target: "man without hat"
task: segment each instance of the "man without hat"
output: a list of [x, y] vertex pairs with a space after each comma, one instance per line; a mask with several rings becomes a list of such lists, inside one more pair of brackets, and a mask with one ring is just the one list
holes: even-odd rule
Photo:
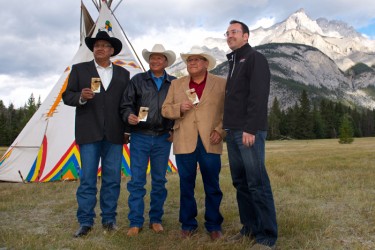
[[144, 197], [146, 193], [145, 187], [148, 164], [150, 161], [151, 184], [149, 220], [149, 227], [156, 233], [161, 233], [164, 229], [162, 225], [162, 217], [164, 213], [163, 207], [167, 196], [167, 190], [165, 186], [167, 181], [165, 176], [167, 169], [172, 139], [172, 133], [173, 121], [165, 118], [161, 116], [161, 108], [170, 86], [171, 81], [176, 78], [166, 73], [165, 69], [173, 64], [176, 58], [175, 53], [169, 50], [165, 50], [164, 46], [160, 44], [155, 44], [151, 51], [144, 49], [142, 53], [144, 60], [149, 63], [150, 69], [146, 72], [140, 73], [131, 78], [131, 83], [124, 93], [121, 105], [121, 113], [123, 121], [130, 127], [131, 136], [130, 157], [131, 179], [127, 184], [127, 188], [129, 192], [129, 196], [128, 200], [129, 210], [128, 218], [130, 222], [130, 227], [127, 233], [128, 236], [137, 236], [142, 229], [144, 222]]
[[222, 194], [219, 184], [219, 175], [221, 168], [220, 154], [222, 153], [224, 132], [222, 126], [225, 84], [225, 79], [207, 72], [215, 67], [216, 59], [198, 47], [193, 47], [189, 53], [181, 54], [181, 57], [186, 64], [189, 75], [173, 81], [163, 105], [162, 116], [175, 120], [174, 128], [173, 148], [180, 178], [180, 205], [179, 220], [182, 224], [181, 237], [186, 238], [196, 233], [198, 226], [196, 218], [197, 214], [197, 206], [194, 193], [198, 162], [202, 176], [206, 198], [205, 199], [205, 227], [213, 241], [222, 237], [222, 230], [221, 226], [223, 219], [219, 209], [222, 198]]
[[122, 50], [122, 44], [120, 40], [109, 36], [106, 31], [99, 31], [94, 38], [86, 37], [85, 42], [88, 48], [93, 52], [94, 60], [73, 65], [66, 90], [62, 95], [63, 100], [66, 105], [76, 107], [75, 130], [75, 139], [79, 147], [81, 160], [80, 183], [76, 194], [78, 205], [77, 216], [80, 227], [74, 236], [79, 237], [87, 235], [94, 225], [97, 185], [97, 176], [99, 163], [101, 159], [101, 176], [102, 183], [100, 191], [100, 201], [102, 224], [105, 230], [111, 231], [117, 229], [116, 222], [117, 206], [120, 190], [122, 151], [124, 140], [125, 125], [122, 121], [119, 110], [122, 94], [129, 83], [130, 74], [127, 70], [112, 63], [109, 58], [116, 55]]

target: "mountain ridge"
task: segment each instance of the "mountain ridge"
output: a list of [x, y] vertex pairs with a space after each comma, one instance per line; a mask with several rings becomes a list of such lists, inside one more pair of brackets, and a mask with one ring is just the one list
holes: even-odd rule
[[[266, 56], [269, 61], [272, 75], [270, 101], [277, 97], [282, 108], [287, 108], [294, 105], [298, 98], [302, 89], [310, 89], [311, 99], [327, 98], [331, 100], [340, 101], [352, 106], [361, 106], [375, 110], [375, 41], [366, 38], [345, 22], [320, 18], [313, 20], [305, 13], [304, 9], [300, 9], [284, 20], [275, 24], [268, 28], [260, 27], [250, 31], [249, 43]], [[225, 39], [209, 37], [204, 40], [203, 50], [212, 54], [217, 60], [217, 67], [212, 71], [216, 74], [226, 77], [226, 54], [230, 52]], [[180, 59], [168, 71], [177, 76], [186, 75], [186, 66]]]

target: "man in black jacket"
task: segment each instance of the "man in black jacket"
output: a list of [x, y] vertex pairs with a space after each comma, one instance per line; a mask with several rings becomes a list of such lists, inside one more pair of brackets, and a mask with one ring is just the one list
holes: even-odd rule
[[224, 110], [223, 126], [227, 131], [227, 145], [229, 161], [233, 184], [237, 191], [237, 200], [239, 209], [240, 219], [243, 226], [240, 232], [231, 238], [235, 240], [240, 239], [244, 236], [248, 236], [257, 242], [251, 249], [274, 249], [277, 238], [277, 227], [275, 207], [269, 178], [265, 166], [265, 141], [267, 132], [267, 109], [270, 86], [270, 72], [268, 63], [265, 57], [250, 46], [248, 42], [249, 34], [249, 29], [244, 23], [234, 20], [231, 21], [226, 33], [227, 43], [233, 53], [227, 55], [230, 67], [227, 80]]
[[130, 161], [131, 179], [127, 184], [127, 188], [130, 194], [128, 199], [129, 211], [128, 218], [130, 222], [130, 227], [127, 233], [128, 236], [136, 236], [142, 229], [144, 222], [144, 197], [146, 193], [145, 187], [147, 170], [149, 163], [151, 168], [151, 198], [149, 215], [150, 223], [150, 227], [155, 233], [159, 233], [163, 231], [162, 218], [164, 212], [163, 208], [167, 195], [167, 191], [165, 187], [166, 179], [166, 174], [172, 139], [172, 135], [173, 121], [165, 118], [161, 116], [161, 108], [169, 89], [171, 82], [175, 77], [168, 75], [165, 69], [173, 64], [176, 58], [175, 53], [169, 50], [165, 50], [161, 44], [155, 44], [151, 51], [144, 49], [142, 52], [145, 61], [149, 63], [150, 70], [146, 72], [138, 74], [131, 78], [131, 83], [124, 93], [121, 108], [122, 119], [131, 129]]
[[130, 74], [126, 69], [111, 63], [110, 57], [118, 54], [122, 48], [121, 40], [109, 36], [106, 31], [99, 31], [95, 38], [86, 37], [85, 42], [88, 48], [93, 52], [94, 60], [73, 65], [69, 78], [67, 87], [62, 97], [65, 104], [76, 107], [75, 130], [76, 143], [79, 145], [81, 161], [80, 184], [76, 194], [78, 203], [77, 218], [81, 226], [74, 236], [79, 237], [87, 235], [92, 228], [94, 223], [97, 188], [97, 178], [99, 162], [101, 159], [101, 169], [102, 183], [100, 193], [100, 201], [102, 224], [105, 229], [110, 231], [116, 229], [116, 212], [120, 189], [122, 152], [124, 139], [125, 125], [122, 121], [119, 110], [122, 94], [129, 82]]

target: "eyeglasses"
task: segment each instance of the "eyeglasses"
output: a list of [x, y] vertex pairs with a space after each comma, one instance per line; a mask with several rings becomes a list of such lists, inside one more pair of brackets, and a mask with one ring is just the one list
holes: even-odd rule
[[94, 48], [112, 48], [112, 45], [110, 44], [94, 44]]
[[189, 58], [185, 61], [187, 61], [187, 63], [198, 63], [200, 61], [206, 61], [206, 59], [204, 58]]
[[230, 35], [234, 35], [238, 33], [242, 32], [242, 30], [234, 29], [229, 31], [228, 31], [224, 33], [224, 36], [227, 37]]

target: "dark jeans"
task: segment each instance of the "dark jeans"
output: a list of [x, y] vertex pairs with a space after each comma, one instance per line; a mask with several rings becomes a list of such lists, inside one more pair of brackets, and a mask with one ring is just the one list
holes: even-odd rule
[[162, 217], [164, 213], [163, 205], [167, 197], [167, 190], [165, 186], [167, 181], [166, 174], [171, 145], [171, 142], [167, 141], [169, 133], [156, 136], [142, 134], [133, 132], [131, 136], [130, 155], [131, 180], [127, 183], [127, 188], [130, 194], [128, 200], [129, 210], [128, 218], [130, 222], [130, 227], [142, 227], [144, 223], [144, 197], [146, 193], [145, 187], [148, 164], [150, 160], [151, 181], [150, 208], [149, 215], [150, 223], [162, 223]]
[[245, 147], [242, 142], [243, 131], [235, 130], [228, 130], [226, 136], [229, 161], [233, 184], [237, 191], [237, 199], [239, 210], [240, 220], [243, 225], [242, 234], [251, 234], [256, 237], [256, 242], [271, 246], [275, 244], [277, 239], [277, 227], [275, 207], [269, 178], [265, 166], [265, 147], [266, 131], [258, 131], [255, 136], [255, 144], [251, 147]]
[[179, 220], [182, 224], [182, 229], [191, 231], [196, 229], [198, 225], [196, 218], [197, 214], [197, 206], [194, 193], [197, 171], [197, 164], [198, 162], [203, 181], [205, 193], [205, 227], [208, 232], [217, 231], [221, 231], [221, 225], [223, 221], [223, 218], [219, 210], [223, 194], [220, 189], [219, 182], [219, 175], [221, 168], [220, 154], [207, 153], [199, 136], [196, 150], [189, 154], [176, 154], [176, 161], [180, 178], [180, 207]]
[[79, 144], [82, 167], [80, 173], [80, 184], [76, 194], [78, 204], [77, 217], [81, 226], [93, 226], [94, 223], [95, 213], [94, 209], [96, 205], [97, 183], [97, 178], [99, 162], [101, 158], [101, 177], [102, 183], [100, 193], [100, 202], [102, 222], [103, 224], [112, 223], [116, 223], [116, 211], [120, 192], [121, 174], [122, 145], [118, 144], [113, 144], [105, 140], [88, 144]]

